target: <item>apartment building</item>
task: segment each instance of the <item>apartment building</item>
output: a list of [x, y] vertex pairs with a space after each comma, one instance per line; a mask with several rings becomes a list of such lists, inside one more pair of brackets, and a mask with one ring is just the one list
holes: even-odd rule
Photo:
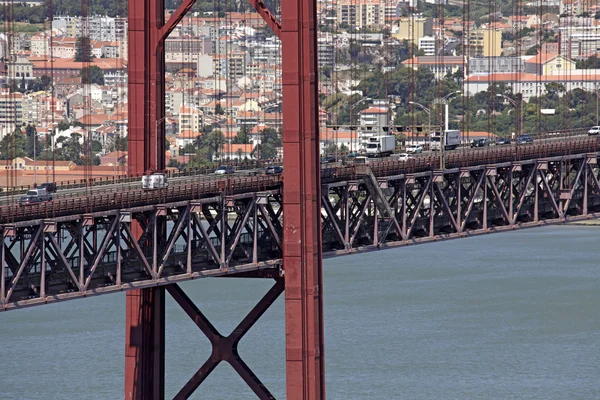
[[183, 103], [179, 108], [179, 134], [185, 131], [200, 132], [202, 127], [203, 119], [203, 115], [202, 111], [192, 106], [187, 106]]
[[418, 14], [414, 14], [408, 17], [403, 17], [398, 20], [397, 30], [392, 34], [392, 38], [402, 41], [406, 40], [418, 46], [420, 39], [426, 36], [433, 36], [433, 20], [425, 18]]
[[420, 38], [418, 44], [418, 48], [419, 50], [423, 50], [425, 56], [435, 56], [436, 54], [436, 40], [434, 37], [430, 36], [425, 36]]
[[227, 80], [231, 80], [234, 82], [245, 76], [247, 57], [246, 53], [240, 52], [237, 52], [226, 55], [213, 56], [213, 70], [214, 74]]
[[24, 96], [20, 93], [11, 93], [8, 88], [0, 88], [0, 138], [3, 138], [6, 134], [14, 132], [16, 128], [22, 126], [23, 122], [22, 104]]
[[525, 59], [522, 57], [473, 57], [468, 59], [468, 73], [469, 75], [497, 73], [517, 73], [525, 71]]
[[477, 30], [470, 31], [466, 37], [463, 45], [465, 50], [465, 54], [469, 57], [496, 57], [502, 55], [503, 48], [502, 47], [502, 33], [500, 30], [484, 29], [475, 29]]
[[559, 28], [559, 39], [560, 53], [561, 55], [571, 59], [584, 59], [597, 54], [600, 48], [600, 26], [590, 25], [588, 26], [564, 26]]
[[18, 83], [25, 79], [26, 81], [34, 79], [33, 74], [33, 65], [25, 56], [17, 55], [11, 55], [8, 62], [4, 65], [7, 67], [7, 78], [10, 80], [14, 80]]
[[385, 25], [385, 15], [386, 9], [384, 1], [376, 0], [343, 0], [338, 3], [337, 10], [337, 24], [343, 24], [360, 29], [375, 29]]
[[434, 75], [438, 79], [443, 79], [446, 75], [455, 73], [462, 68], [464, 69], [467, 64], [465, 58], [462, 56], [446, 56], [442, 57], [426, 56], [421, 56], [406, 60], [402, 62], [402, 65], [416, 70], [420, 67], [428, 68]]

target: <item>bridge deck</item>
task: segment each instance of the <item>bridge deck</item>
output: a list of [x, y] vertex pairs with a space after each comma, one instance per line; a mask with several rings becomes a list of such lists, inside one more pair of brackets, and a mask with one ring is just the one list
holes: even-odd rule
[[[49, 302], [156, 285], [209, 276], [232, 276], [281, 273], [283, 214], [281, 185], [286, 183], [280, 176], [198, 178], [192, 183], [177, 184], [164, 190], [146, 191], [139, 189], [115, 190], [89, 196], [78, 196], [25, 207], [10, 205], [0, 207], [1, 230], [4, 240], [0, 250], [0, 310], [43, 304]], [[597, 158], [600, 149], [595, 137], [570, 142], [448, 153], [445, 172], [435, 170], [439, 158], [435, 156], [418, 157], [407, 162], [385, 161], [362, 166], [340, 166], [322, 169], [322, 220], [324, 257], [391, 247], [596, 217], [600, 216], [600, 182]], [[141, 228], [141, 237], [133, 237], [133, 223]]]

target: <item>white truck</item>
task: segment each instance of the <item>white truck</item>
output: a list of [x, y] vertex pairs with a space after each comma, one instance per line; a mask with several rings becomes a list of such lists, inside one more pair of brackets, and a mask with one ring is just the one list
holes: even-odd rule
[[[461, 132], [458, 130], [447, 130], [444, 134], [445, 143], [444, 150], [454, 150], [460, 145], [461, 141]], [[433, 132], [430, 140], [430, 149], [434, 151], [440, 151], [441, 133], [439, 132]]]
[[154, 174], [142, 176], [142, 180], [141, 181], [142, 185], [142, 189], [147, 190], [162, 189], [168, 187], [168, 181], [166, 175], [162, 173], [154, 173]]
[[382, 157], [391, 155], [395, 149], [395, 136], [391, 135], [386, 135], [384, 136], [376, 136], [370, 137], [366, 145], [366, 153], [368, 157]]
[[37, 189], [32, 189], [27, 191], [26, 196], [36, 197], [37, 198], [41, 201], [48, 201], [52, 200], [52, 194], [49, 193], [46, 189], [40, 188], [35, 188]]

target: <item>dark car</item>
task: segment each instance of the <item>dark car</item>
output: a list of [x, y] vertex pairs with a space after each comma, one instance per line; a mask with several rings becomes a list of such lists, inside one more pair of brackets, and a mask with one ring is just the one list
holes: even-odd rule
[[56, 184], [52, 182], [45, 182], [47, 183], [43, 183], [38, 186], [38, 189], [44, 189], [49, 193], [55, 193], [56, 191]]
[[320, 163], [322, 164], [335, 163], [337, 162], [337, 160], [335, 156], [323, 156], [321, 159]]
[[42, 200], [35, 196], [22, 196], [19, 200], [19, 205], [29, 205], [42, 202]]
[[351, 152], [346, 155], [346, 158], [355, 158], [361, 155], [359, 152]]
[[495, 145], [509, 145], [511, 144], [511, 140], [508, 138], [498, 138], [495, 143], [497, 144]]
[[523, 144], [529, 144], [534, 142], [533, 138], [530, 136], [526, 134], [523, 134], [518, 137], [516, 141], [516, 144], [520, 145]]
[[279, 166], [270, 166], [266, 168], [265, 172], [267, 175], [271, 175], [282, 174], [283, 172], [283, 167]]
[[489, 145], [489, 141], [487, 138], [484, 138], [480, 139], [474, 139], [472, 142], [470, 147], [484, 147]]
[[217, 174], [232, 174], [236, 171], [235, 170], [233, 166], [226, 166], [222, 165], [217, 168], [214, 173]]

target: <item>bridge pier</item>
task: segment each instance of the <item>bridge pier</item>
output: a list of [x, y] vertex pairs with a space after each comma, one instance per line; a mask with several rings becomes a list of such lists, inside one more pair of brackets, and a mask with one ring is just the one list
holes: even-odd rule
[[129, 400], [164, 399], [165, 369], [165, 286], [157, 287], [134, 290], [126, 292], [126, 327], [125, 370], [125, 399]]

